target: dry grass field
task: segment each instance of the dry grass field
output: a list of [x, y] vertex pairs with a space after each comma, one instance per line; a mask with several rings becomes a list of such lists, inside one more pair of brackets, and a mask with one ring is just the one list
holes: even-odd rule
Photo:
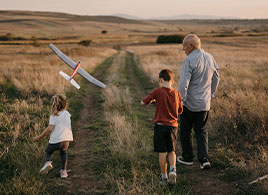
[[[70, 84], [59, 76], [59, 69], [70, 75], [71, 69], [66, 65], [47, 47], [20, 46], [16, 45], [6, 46], [1, 45], [0, 62], [1, 76], [0, 90], [1, 94], [0, 99], [0, 150], [1, 168], [0, 191], [13, 194], [13, 192], [31, 194], [39, 194], [44, 188], [42, 183], [39, 179], [34, 177], [38, 171], [39, 166], [42, 164], [43, 150], [47, 141], [36, 144], [32, 143], [32, 138], [42, 132], [48, 123], [49, 105], [49, 101], [52, 95], [59, 93], [67, 94], [76, 93], [75, 89], [70, 88]], [[83, 67], [90, 72], [107, 57], [113, 54], [115, 50], [107, 48], [82, 48], [81, 46], [73, 47], [68, 47], [64, 46], [62, 50], [75, 61], [80, 59]], [[82, 79], [77, 76], [76, 80], [80, 83]], [[32, 167], [33, 163], [38, 166]]]
[[[100, 152], [93, 151], [94, 156], [107, 155], [107, 172], [103, 173], [113, 193], [122, 194], [142, 193], [147, 194], [191, 194], [193, 182], [183, 176], [191, 171], [181, 169], [179, 182], [174, 188], [162, 187], [157, 184], [158, 165], [152, 151], [152, 127], [153, 107], [144, 109], [140, 107], [139, 102], [152, 86], [156, 86], [159, 71], [164, 68], [170, 68], [175, 74], [174, 89], [178, 85], [180, 71], [185, 55], [180, 44], [155, 45], [156, 37], [161, 34], [185, 34], [194, 32], [201, 36], [202, 47], [214, 56], [220, 68], [220, 84], [212, 104], [208, 126], [211, 161], [213, 168], [211, 174], [216, 174], [217, 178], [233, 187], [236, 183], [240, 193], [249, 194], [254, 192], [246, 183], [268, 173], [268, 149], [267, 145], [268, 129], [268, 34], [267, 20], [241, 21], [232, 20], [218, 21], [135, 21], [113, 17], [99, 17], [77, 16], [59, 13], [0, 11], [0, 37], [7, 40], [0, 40], [0, 192], [4, 194], [41, 194], [52, 187], [46, 182], [51, 180], [38, 177], [38, 172], [43, 160], [42, 154], [46, 143], [45, 139], [38, 143], [32, 143], [32, 137], [40, 133], [47, 126], [49, 113], [49, 99], [56, 93], [65, 93], [70, 101], [77, 101], [69, 106], [74, 116], [78, 117], [86, 95], [83, 91], [77, 92], [69, 83], [59, 76], [58, 72], [62, 70], [68, 74], [72, 72], [48, 47], [48, 43], [52, 42], [74, 61], [81, 60], [83, 67], [90, 73], [104, 60], [116, 53], [115, 48], [121, 49], [103, 79], [110, 84], [102, 91], [100, 100], [96, 103], [103, 120], [96, 121], [98, 131], [105, 131], [105, 141], [97, 137], [91, 149], [98, 145]], [[76, 44], [82, 40], [92, 40], [92, 45], [87, 48]], [[256, 186], [268, 191], [267, 180]], [[81, 77], [76, 76], [77, 83], [82, 83]], [[107, 30], [108, 34], [102, 34], [101, 30]], [[65, 183], [56, 185], [69, 185], [68, 181]], [[39, 42], [34, 47], [34, 41]], [[179, 147], [177, 153], [181, 152]]]
[[[40, 94], [45, 93], [51, 95], [57, 93], [61, 93], [65, 92], [69, 84], [63, 80], [58, 76], [58, 72], [61, 70], [69, 74], [73, 71], [58, 58], [56, 56], [48, 46], [39, 47], [14, 45], [9, 46], [0, 46], [1, 52], [0, 57], [1, 63], [0, 67], [1, 71], [1, 83], [4, 84], [10, 82], [21, 92], [25, 94], [34, 92], [38, 92]], [[112, 54], [114, 50], [107, 48], [96, 48], [76, 46], [67, 46], [65, 45], [62, 51], [72, 59], [75, 61], [81, 60], [82, 65], [85, 69], [92, 70], [106, 57]]]
[[[0, 43], [5, 44], [21, 44], [25, 43], [29, 44], [33, 43], [33, 39], [37, 39], [39, 44], [47, 44], [51, 39], [53, 42], [64, 43], [76, 43], [82, 40], [92, 40], [92, 44], [118, 45], [125, 44], [154, 43], [158, 35], [167, 34], [180, 34], [184, 35], [191, 32], [207, 37], [222, 36], [234, 37], [241, 36], [258, 36], [263, 35], [267, 36], [268, 29], [267, 20], [208, 20], [185, 20], [163, 21], [154, 21], [144, 20], [140, 21], [127, 19], [111, 16], [81, 16], [62, 13], [48, 12], [7, 11], [0, 11], [0, 22], [1, 26], [0, 31], [0, 36], [11, 38], [7, 40], [0, 40]], [[106, 33], [101, 33], [106, 30]]]
[[[267, 132], [268, 126], [268, 81], [267, 77], [268, 73], [268, 43], [268, 39], [264, 37], [262, 38], [243, 38], [203, 38], [203, 48], [214, 56], [220, 68], [220, 82], [215, 99], [212, 100], [212, 109], [210, 113], [210, 118], [208, 126], [209, 135], [212, 137], [212, 162], [218, 158], [220, 149], [225, 151], [221, 154], [228, 156], [231, 166], [237, 166], [243, 171], [252, 173], [252, 178], [261, 176], [268, 173], [267, 157], [268, 153], [267, 142], [268, 136]], [[141, 67], [152, 79], [157, 82], [159, 71], [164, 68], [169, 68], [175, 73], [176, 77], [174, 87], [178, 87], [180, 70], [185, 56], [181, 45], [163, 45], [159, 46], [144, 46], [128, 47], [128, 50], [136, 54]], [[262, 185], [266, 186], [267, 182]]]

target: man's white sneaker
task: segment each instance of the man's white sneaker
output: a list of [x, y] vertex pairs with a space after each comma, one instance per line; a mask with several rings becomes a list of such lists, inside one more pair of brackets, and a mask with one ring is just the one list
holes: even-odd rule
[[63, 178], [67, 178], [68, 176], [68, 175], [66, 170], [62, 170], [61, 168], [60, 173], [60, 177]]
[[193, 161], [191, 159], [190, 161], [186, 160], [181, 156], [178, 156], [177, 158], [177, 162], [181, 163], [179, 164], [188, 165], [193, 165]]
[[210, 163], [211, 162], [207, 161], [205, 162], [204, 162], [200, 164], [200, 168], [201, 170], [208, 169], [211, 167]]
[[52, 163], [51, 161], [47, 161], [41, 169], [40, 172], [40, 174], [46, 175], [50, 169], [51, 170], [53, 168]]

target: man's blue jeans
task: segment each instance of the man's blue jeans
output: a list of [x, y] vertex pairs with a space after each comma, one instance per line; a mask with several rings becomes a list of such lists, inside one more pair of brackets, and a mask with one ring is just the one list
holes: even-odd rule
[[208, 160], [208, 134], [205, 129], [205, 126], [208, 119], [209, 113], [209, 111], [193, 112], [189, 110], [184, 106], [182, 115], [180, 117], [180, 138], [182, 149], [182, 157], [187, 161], [192, 161], [194, 157], [192, 145], [192, 128], [194, 129], [195, 133], [196, 140], [197, 146], [197, 153], [198, 159], [201, 163], [205, 160]]

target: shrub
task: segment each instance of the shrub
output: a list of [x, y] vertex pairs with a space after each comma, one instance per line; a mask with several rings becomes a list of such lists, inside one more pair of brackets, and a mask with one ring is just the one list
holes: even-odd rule
[[5, 35], [0, 36], [0, 41], [14, 41], [19, 40], [17, 41], [24, 40], [28, 40], [26, 38], [20, 37], [16, 37], [11, 35], [11, 33], [8, 33]]
[[184, 36], [182, 35], [161, 35], [159, 36], [158, 37], [156, 43], [162, 44], [167, 43], [182, 43], [184, 38]]
[[9, 41], [10, 40], [9, 36], [5, 35], [1, 36], [0, 37], [0, 41]]
[[107, 30], [103, 30], [102, 29], [101, 34], [107, 34]]
[[227, 34], [222, 34], [214, 35], [214, 37], [232, 37], [241, 36], [241, 34], [231, 33], [225, 33]]
[[120, 45], [117, 45], [113, 46], [113, 49], [120, 50], [122, 49]]
[[31, 37], [32, 42], [33, 40], [32, 45], [35, 47], [39, 47], [40, 45], [40, 44], [37, 39], [37, 38], [33, 36], [34, 37]]
[[81, 45], [87, 47], [91, 44], [92, 40], [83, 40], [78, 43]]

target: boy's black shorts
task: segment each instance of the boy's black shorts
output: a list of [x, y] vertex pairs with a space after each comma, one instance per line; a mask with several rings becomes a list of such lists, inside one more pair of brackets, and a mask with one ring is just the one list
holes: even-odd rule
[[175, 151], [177, 140], [177, 134], [178, 128], [176, 127], [155, 124], [154, 129], [154, 151], [159, 153], [166, 152], [170, 152]]

